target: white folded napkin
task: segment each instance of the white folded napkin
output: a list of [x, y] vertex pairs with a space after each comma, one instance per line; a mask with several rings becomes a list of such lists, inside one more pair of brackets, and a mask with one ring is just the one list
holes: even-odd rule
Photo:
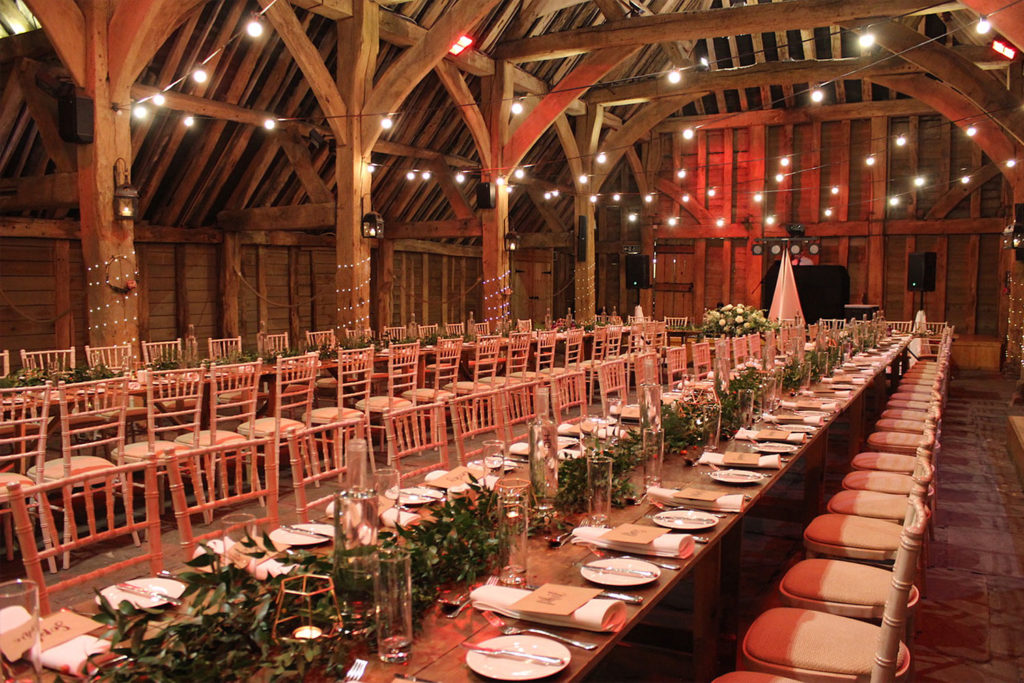
[[82, 676], [96, 668], [87, 661], [90, 656], [108, 652], [112, 646], [110, 641], [86, 634], [78, 636], [60, 645], [44, 650], [41, 654], [41, 662], [43, 666], [69, 675]]
[[696, 500], [678, 498], [674, 495], [678, 490], [658, 487], [648, 487], [647, 494], [654, 500], [663, 503], [680, 506], [684, 505], [688, 507], [706, 509], [714, 511], [733, 512], [738, 512], [742, 510], [744, 499], [744, 494], [728, 494], [720, 496], [712, 503]]
[[[760, 455], [756, 468], [773, 469], [780, 469], [782, 464], [779, 454]], [[720, 466], [724, 466], [724, 454], [715, 452], [704, 452], [701, 456], [697, 463], [700, 464]]]
[[806, 415], [788, 416], [777, 416], [765, 413], [761, 418], [766, 422], [783, 425], [790, 424], [802, 424], [814, 426], [821, 426], [824, 422], [824, 417], [820, 415]]
[[626, 607], [622, 601], [594, 598], [568, 616], [540, 614], [515, 610], [511, 607], [531, 592], [511, 587], [484, 585], [473, 590], [470, 595], [473, 607], [480, 610], [490, 610], [511, 618], [517, 618], [549, 625], [574, 628], [600, 632], [612, 632], [620, 630], [626, 621]]
[[[424, 477], [425, 482], [433, 481], [448, 474], [449, 470], [436, 470], [426, 474]], [[478, 482], [482, 482], [486, 488], [493, 489], [499, 477], [491, 476], [481, 478], [477, 476]], [[469, 490], [469, 483], [455, 486], [447, 489], [449, 493], [461, 493]], [[474, 472], [475, 476], [483, 472]]]
[[519, 442], [515, 442], [509, 445], [509, 453], [515, 455], [529, 455], [529, 443], [522, 441]]
[[[853, 376], [841, 380], [841, 383], [848, 383], [856, 386], [866, 384], [866, 378], [859, 376]], [[838, 381], [832, 377], [823, 377], [820, 381], [824, 384], [832, 384]]]
[[566, 436], [578, 436], [580, 433], [580, 425], [577, 423], [560, 423], [557, 429], [559, 435]]
[[[832, 412], [838, 409], [838, 401], [822, 400], [819, 401], [817, 410]], [[792, 410], [796, 410], [807, 409], [805, 408], [800, 408], [799, 402], [782, 400], [780, 403], [780, 407]]]
[[419, 522], [423, 517], [417, 513], [399, 510], [396, 506], [383, 511], [380, 515], [381, 523], [385, 526], [391, 528], [398, 526], [405, 528]]
[[[258, 580], [262, 580], [291, 572], [296, 566], [292, 564], [285, 564], [273, 559], [252, 558], [246, 570]], [[207, 547], [221, 556], [226, 550], [223, 546], [223, 541], [219, 539], [213, 539], [206, 542]], [[202, 546], [198, 546], [194, 552], [193, 557], [198, 557], [205, 552]], [[226, 547], [231, 548], [232, 543]]]
[[[740, 428], [735, 434], [733, 438], [741, 440], [756, 441], [756, 437], [760, 430], [751, 430]], [[806, 435], [801, 432], [790, 432], [784, 442], [798, 444], [802, 444], [806, 439]]]
[[573, 532], [572, 542], [593, 544], [597, 547], [633, 554], [637, 554], [684, 559], [692, 555], [694, 548], [694, 541], [692, 536], [688, 534], [665, 534], [655, 539], [652, 543], [644, 544], [610, 541], [600, 538], [610, 530], [606, 527], [577, 527]]

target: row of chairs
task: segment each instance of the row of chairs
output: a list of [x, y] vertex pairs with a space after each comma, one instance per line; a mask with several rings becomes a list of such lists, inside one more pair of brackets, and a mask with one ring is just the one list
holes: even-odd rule
[[770, 609], [756, 619], [746, 633], [742, 646], [743, 671], [719, 678], [724, 683], [794, 680], [904, 680], [911, 676], [910, 636], [913, 632], [912, 614], [924, 587], [926, 533], [935, 502], [934, 463], [940, 444], [942, 408], [945, 400], [953, 328], [941, 328], [936, 358], [920, 362], [905, 374], [867, 440], [869, 450], [856, 455], [851, 462], [853, 469], [843, 480], [842, 489], [828, 501], [828, 512], [813, 519], [803, 532], [807, 558], [790, 567], [778, 585], [783, 607]]

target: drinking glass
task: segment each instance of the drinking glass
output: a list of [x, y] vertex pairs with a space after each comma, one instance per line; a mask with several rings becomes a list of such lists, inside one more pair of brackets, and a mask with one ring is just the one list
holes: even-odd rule
[[589, 513], [588, 526], [608, 526], [611, 507], [612, 473], [613, 459], [601, 453], [589, 453], [587, 457], [587, 491], [589, 507]]
[[411, 569], [409, 552], [400, 548], [387, 548], [380, 551], [378, 556], [379, 566], [375, 584], [378, 654], [381, 661], [388, 663], [405, 663], [409, 657], [413, 638]]
[[400, 485], [400, 476], [398, 470], [392, 467], [378, 467], [374, 475], [374, 489], [378, 496], [393, 500], [397, 503], [399, 497]]
[[495, 482], [504, 475], [506, 452], [506, 445], [504, 441], [500, 440], [486, 440], [483, 444], [482, 459], [484, 470], [485, 482]]
[[[38, 681], [41, 668], [40, 657], [40, 616], [37, 584], [30, 580], [17, 579], [0, 583], [0, 638], [7, 639], [12, 638], [15, 645], [12, 650], [9, 646], [4, 651], [11, 649], [12, 659], [9, 661], [0, 653], [0, 667], [4, 681]], [[32, 668], [15, 672], [12, 662], [23, 658]]]
[[379, 526], [379, 502], [377, 492], [371, 489], [363, 490], [346, 489], [338, 493], [335, 502], [335, 543], [347, 550], [376, 546]]

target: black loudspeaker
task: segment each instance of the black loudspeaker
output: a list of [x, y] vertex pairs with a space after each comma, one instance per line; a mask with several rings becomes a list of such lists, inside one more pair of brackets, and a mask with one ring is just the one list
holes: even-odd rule
[[[821, 266], [794, 266], [793, 271], [804, 318], [809, 323], [815, 322], [821, 318], [832, 319], [844, 318], [845, 305], [849, 302], [850, 278], [846, 268], [840, 266], [825, 265]], [[762, 282], [762, 296], [761, 307], [766, 310], [770, 308], [778, 278], [778, 272], [781, 261], [775, 261], [766, 273]]]
[[587, 243], [587, 218], [584, 214], [578, 217], [578, 222], [576, 238], [576, 261], [581, 262], [586, 261]]
[[641, 254], [627, 254], [625, 263], [627, 287], [642, 289], [651, 288], [651, 257]]
[[88, 144], [93, 142], [94, 136], [94, 124], [93, 103], [91, 99], [71, 94], [58, 98], [58, 128], [59, 136], [65, 141], [78, 144]]
[[931, 292], [935, 290], [936, 274], [936, 252], [915, 252], [908, 255], [907, 274], [907, 287], [909, 291]]
[[478, 209], [494, 209], [496, 206], [496, 196], [494, 184], [489, 182], [481, 182], [476, 186], [477, 206]]

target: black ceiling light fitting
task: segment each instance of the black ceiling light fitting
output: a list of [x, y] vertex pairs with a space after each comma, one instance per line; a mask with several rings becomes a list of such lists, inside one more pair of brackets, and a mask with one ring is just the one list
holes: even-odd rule
[[383, 237], [384, 225], [383, 217], [378, 212], [369, 212], [363, 215], [361, 222], [361, 233], [363, 238], [372, 239], [379, 239]]
[[804, 225], [796, 223], [786, 225], [786, 230], [787, 234], [791, 237], [802, 237], [806, 234], [806, 229]]

